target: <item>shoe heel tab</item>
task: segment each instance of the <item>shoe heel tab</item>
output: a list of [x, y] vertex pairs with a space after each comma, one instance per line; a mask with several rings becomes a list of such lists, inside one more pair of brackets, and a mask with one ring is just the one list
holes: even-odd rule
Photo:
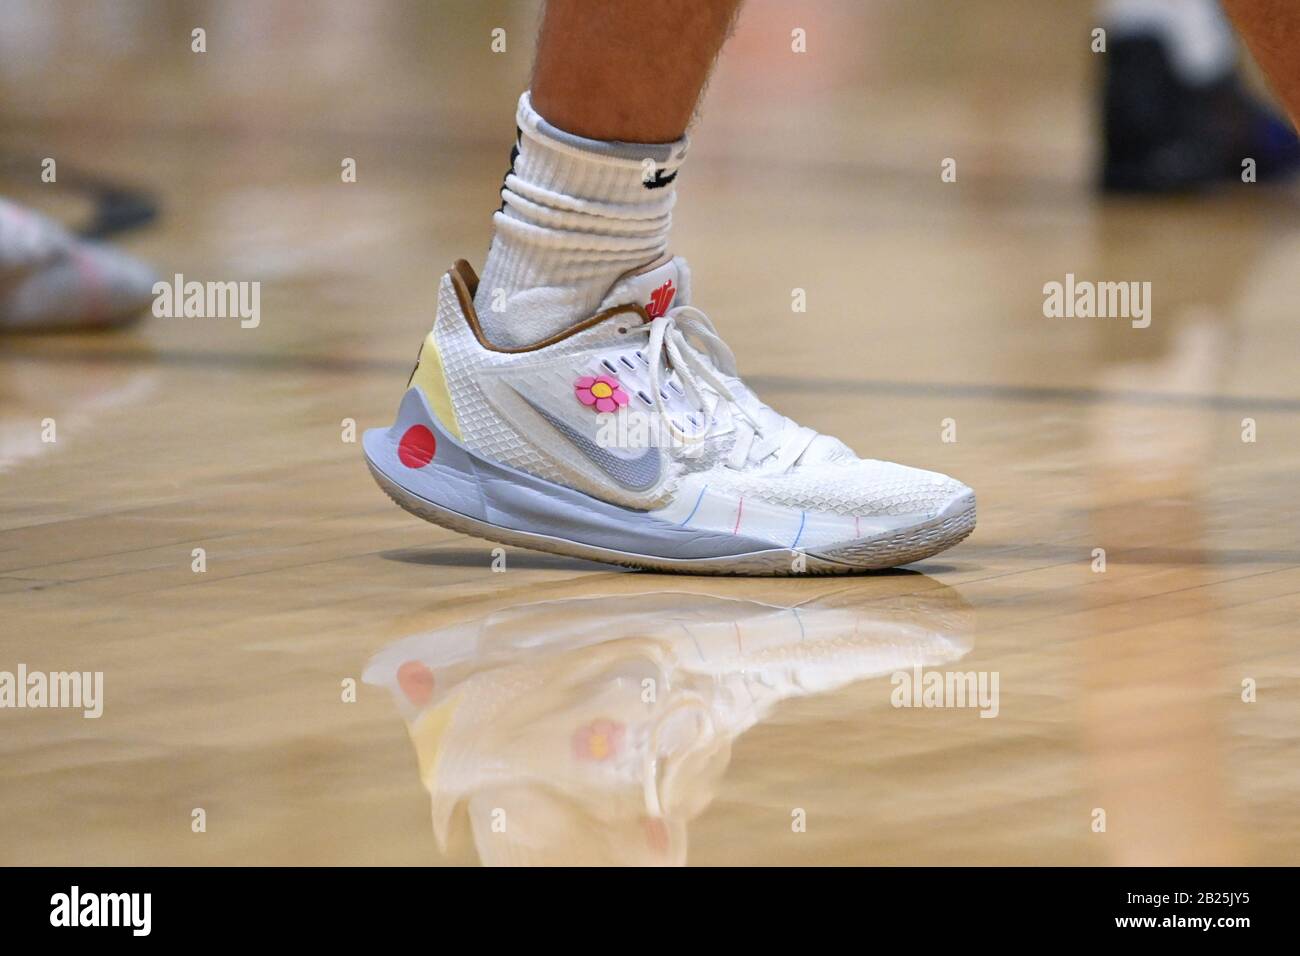
[[465, 259], [457, 259], [445, 275], [456, 296], [461, 316], [481, 345], [487, 348], [492, 348], [482, 331], [474, 302], [480, 280], [471, 265]]
[[476, 295], [479, 283], [479, 279], [475, 271], [468, 261], [459, 258], [454, 263], [449, 271], [453, 283], [458, 283], [463, 286], [471, 302]]
[[514, 354], [534, 351], [551, 345], [602, 322], [615, 315], [627, 314], [636, 318], [636, 325], [651, 322], [644, 308], [636, 302], [615, 306], [577, 323], [539, 342], [524, 346], [506, 347], [493, 344], [484, 333], [474, 303], [479, 283], [478, 276], [467, 261], [460, 259], [455, 262], [445, 275], [456, 295], [462, 317], [481, 346], [490, 351], [507, 354]]

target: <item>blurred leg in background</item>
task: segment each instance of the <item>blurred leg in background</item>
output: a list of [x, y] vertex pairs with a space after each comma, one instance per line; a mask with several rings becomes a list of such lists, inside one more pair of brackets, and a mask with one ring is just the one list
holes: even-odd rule
[[1285, 105], [1294, 123], [1300, 123], [1300, 6], [1292, 0], [1224, 0], [1225, 6]]

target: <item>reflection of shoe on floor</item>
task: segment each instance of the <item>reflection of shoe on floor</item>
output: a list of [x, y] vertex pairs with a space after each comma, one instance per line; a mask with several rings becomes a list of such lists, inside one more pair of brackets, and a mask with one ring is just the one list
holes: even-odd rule
[[1255, 100], [1244, 88], [1235, 70], [1205, 83], [1188, 83], [1174, 66], [1168, 46], [1155, 36], [1130, 36], [1113, 40], [1103, 58], [1105, 74], [1101, 123], [1104, 155], [1101, 179], [1104, 190], [1115, 192], [1161, 193], [1183, 191], [1230, 181], [1241, 182], [1244, 159], [1255, 160], [1257, 181], [1278, 180], [1294, 173], [1300, 164], [1300, 143], [1288, 124]]
[[0, 330], [36, 331], [116, 327], [139, 317], [152, 302], [155, 274], [147, 265], [109, 246], [81, 240], [53, 221], [0, 199]]
[[680, 864], [686, 861], [687, 823], [707, 808], [729, 763], [732, 741], [764, 718], [782, 700], [834, 691], [856, 681], [959, 659], [971, 649], [969, 610], [955, 590], [940, 587], [905, 596], [864, 599], [860, 590], [794, 595], [792, 606], [670, 591], [549, 601], [502, 609], [479, 619], [406, 638], [380, 651], [363, 672], [366, 683], [388, 687], [407, 719], [425, 785], [432, 795], [435, 834], [445, 850], [458, 830], [469, 829], [483, 863]]

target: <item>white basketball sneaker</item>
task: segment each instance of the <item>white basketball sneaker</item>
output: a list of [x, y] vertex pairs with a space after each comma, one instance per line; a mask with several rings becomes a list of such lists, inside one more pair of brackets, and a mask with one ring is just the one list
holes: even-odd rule
[[478, 278], [461, 260], [441, 279], [436, 322], [424, 342], [393, 427], [366, 431], [363, 449], [378, 484], [404, 509], [444, 527], [511, 545], [646, 569], [721, 574], [844, 573], [897, 566], [929, 557], [963, 540], [975, 527], [975, 494], [953, 478], [888, 462], [858, 459], [842, 442], [798, 425], [761, 402], [737, 376], [733, 356], [703, 313], [689, 304], [690, 276], [680, 256], [618, 280], [595, 315], [531, 347], [500, 349], [486, 339], [473, 306]]

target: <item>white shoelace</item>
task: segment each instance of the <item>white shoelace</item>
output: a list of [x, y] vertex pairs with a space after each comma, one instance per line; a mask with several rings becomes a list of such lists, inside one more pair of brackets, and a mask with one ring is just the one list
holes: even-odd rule
[[[737, 438], [727, 459], [727, 466], [739, 469], [751, 462], [761, 463], [772, 457], [770, 471], [783, 473], [794, 464], [817, 436], [814, 430], [797, 424], [765, 406], [760, 408], [770, 413], [762, 421], [743, 406], [722, 376], [737, 376], [735, 357], [703, 311], [691, 306], [677, 306], [648, 324], [632, 328], [629, 332], [645, 332], [648, 337], [646, 352], [651, 390], [656, 410], [673, 438], [685, 444], [706, 440], [713, 433], [716, 420], [701, 387], [706, 386], [728, 403], [736, 413]], [[661, 384], [669, 364], [679, 380], [686, 398], [706, 419], [705, 427], [690, 433], [673, 422]], [[705, 347], [703, 355], [686, 339], [690, 334]]]

